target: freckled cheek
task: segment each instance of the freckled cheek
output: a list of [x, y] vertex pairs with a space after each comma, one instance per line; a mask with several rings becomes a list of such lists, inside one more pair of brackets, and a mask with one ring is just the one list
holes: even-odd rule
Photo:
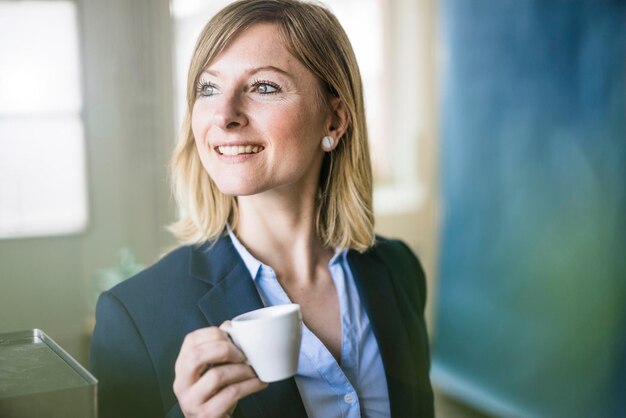
[[312, 123], [313, 119], [303, 112], [287, 109], [282, 111], [275, 111], [270, 114], [265, 115], [264, 124], [272, 133], [271, 137], [275, 138], [279, 138], [284, 141], [283, 146], [291, 148], [296, 147], [300, 149], [308, 139], [309, 141], [313, 135], [315, 122]]

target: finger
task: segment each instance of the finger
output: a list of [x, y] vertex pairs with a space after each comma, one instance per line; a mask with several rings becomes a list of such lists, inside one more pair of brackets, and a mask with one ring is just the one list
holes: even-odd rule
[[176, 379], [175, 383], [179, 390], [185, 389], [193, 384], [207, 369], [207, 365], [222, 363], [237, 363], [245, 360], [245, 356], [237, 349], [223, 332], [216, 328], [215, 331], [195, 335], [186, 340], [182, 347], [175, 364]]
[[200, 405], [204, 403], [221, 390], [229, 385], [235, 384], [255, 378], [255, 374], [249, 366], [240, 362], [239, 364], [228, 364], [215, 367], [209, 370], [189, 389], [185, 395], [185, 403], [192, 405]]
[[219, 327], [220, 330], [225, 330], [223, 329], [231, 328], [232, 324], [231, 326], [232, 322], [229, 320], [227, 320], [223, 322]]
[[251, 394], [267, 388], [268, 383], [261, 382], [258, 378], [253, 378], [244, 381], [226, 386], [218, 392], [201, 407], [201, 412], [209, 416], [221, 416], [226, 415], [231, 408], [241, 399]]
[[206, 371], [208, 365], [216, 365], [230, 363], [240, 363], [245, 361], [245, 357], [230, 340], [221, 340], [207, 343], [201, 346], [196, 346], [181, 354], [181, 359], [176, 368], [176, 373], [181, 375], [181, 377], [186, 378], [192, 383], [199, 379], [202, 374]]
[[209, 341], [219, 340], [223, 339], [228, 338], [228, 335], [217, 327], [213, 326], [211, 327], [201, 328], [191, 332], [186, 335], [182, 346], [189, 345], [197, 345], [202, 344]]
[[228, 341], [228, 337], [227, 334], [216, 327], [209, 327], [196, 330], [186, 335], [181, 346], [177, 360], [177, 363], [181, 363], [188, 362], [190, 356], [193, 357], [195, 352], [205, 350], [207, 345], [217, 341]]
[[220, 341], [226, 342], [230, 342], [228, 335], [223, 331], [215, 327], [211, 327], [198, 330], [191, 333], [186, 336], [180, 351], [179, 357], [182, 357], [182, 360], [187, 360], [184, 355], [189, 355], [194, 356], [196, 352], [202, 352], [213, 345], [213, 343]]
[[225, 320], [219, 327], [219, 329], [226, 333], [229, 339], [231, 339], [231, 341], [234, 341], [231, 335], [227, 332], [228, 330], [228, 329], [232, 328], [232, 322], [229, 320]]

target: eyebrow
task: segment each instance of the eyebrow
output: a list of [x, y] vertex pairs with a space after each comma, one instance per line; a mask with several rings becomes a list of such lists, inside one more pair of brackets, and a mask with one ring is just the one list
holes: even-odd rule
[[[255, 67], [251, 68], [245, 71], [245, 75], [252, 75], [259, 72], [266, 71], [274, 71], [282, 74], [286, 76], [291, 77], [290, 73], [276, 66], [268, 65], [269, 66]], [[222, 74], [218, 71], [211, 70], [206, 68], [202, 73], [203, 74], [205, 73], [217, 77], [218, 77]]]

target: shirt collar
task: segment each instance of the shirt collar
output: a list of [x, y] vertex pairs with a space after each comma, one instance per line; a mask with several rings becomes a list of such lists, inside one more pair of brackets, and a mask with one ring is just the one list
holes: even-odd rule
[[[242, 259], [252, 278], [256, 280], [259, 271], [262, 267], [269, 268], [271, 267], [266, 266], [252, 255], [239, 240], [236, 236], [229, 224], [227, 226], [228, 234], [235, 248]], [[347, 255], [347, 249], [335, 248], [333, 256], [329, 262], [329, 267], [344, 261]]]
[[330, 266], [343, 262], [346, 258], [348, 250], [340, 248], [336, 248], [334, 251], [334, 254], [330, 261], [328, 265]]
[[263, 264], [251, 254], [243, 245], [238, 239], [234, 233], [230, 225], [227, 225], [228, 234], [236, 250], [242, 259], [252, 278], [255, 279], [259, 270]]

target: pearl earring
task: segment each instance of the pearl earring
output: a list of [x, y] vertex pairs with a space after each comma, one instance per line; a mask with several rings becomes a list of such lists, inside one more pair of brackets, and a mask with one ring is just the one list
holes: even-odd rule
[[325, 151], [331, 151], [334, 144], [334, 138], [331, 136], [324, 136], [322, 140], [322, 149]]

